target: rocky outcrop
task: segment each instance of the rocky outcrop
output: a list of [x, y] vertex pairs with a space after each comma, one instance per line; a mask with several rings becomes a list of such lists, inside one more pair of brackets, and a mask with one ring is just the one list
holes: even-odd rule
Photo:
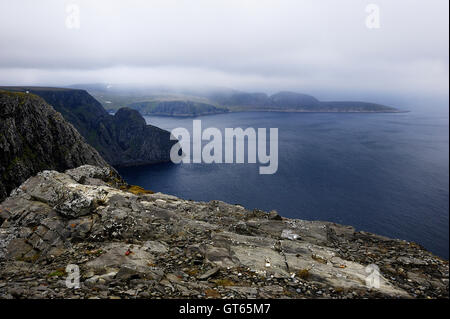
[[0, 201], [7, 197], [10, 191], [18, 186], [28, 178], [40, 171], [47, 169], [62, 171], [85, 164], [104, 166], [108, 165], [101, 157], [95, 149], [86, 143], [84, 139], [71, 124], [65, 121], [63, 117], [42, 99], [32, 94], [0, 91]]
[[[123, 184], [111, 170], [87, 165], [61, 173], [54, 171], [44, 171], [29, 179], [18, 188], [0, 206], [0, 296], [6, 298], [40, 297], [45, 298], [154, 298], [158, 297], [223, 298], [227, 297], [244, 298], [401, 298], [448, 297], [448, 262], [437, 258], [416, 244], [356, 231], [351, 227], [325, 222], [299, 220], [282, 218], [276, 212], [250, 211], [238, 205], [232, 205], [217, 201], [205, 202], [188, 201], [162, 193], [153, 194], [141, 189], [133, 189]], [[70, 263], [80, 268], [80, 290], [66, 287], [66, 272]], [[369, 288], [366, 281], [376, 268], [380, 267], [379, 286]]]
[[102, 137], [110, 137], [110, 141], [103, 146], [98, 147], [106, 150], [104, 152], [112, 165], [125, 166], [130, 166], [151, 164], [170, 161], [170, 148], [178, 141], [170, 140], [170, 132], [151, 125], [147, 125], [144, 118], [140, 115], [138, 111], [127, 108], [120, 108], [114, 116], [110, 116], [109, 121], [110, 125], [105, 124], [100, 130]]
[[34, 87], [2, 87], [6, 90], [23, 92], [28, 91], [41, 97], [57, 111], [61, 113], [65, 119], [73, 125], [92, 147], [93, 146], [108, 163], [115, 166], [126, 166], [150, 164], [170, 161], [170, 150], [175, 141], [170, 139], [170, 132], [161, 129], [147, 124], [144, 119], [137, 111], [127, 108], [120, 109], [115, 115], [109, 114], [102, 105], [84, 90]]

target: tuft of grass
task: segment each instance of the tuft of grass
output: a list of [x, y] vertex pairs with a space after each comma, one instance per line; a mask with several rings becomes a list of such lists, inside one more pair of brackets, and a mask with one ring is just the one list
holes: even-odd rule
[[94, 249], [96, 250], [89, 250], [85, 251], [85, 254], [88, 255], [99, 256], [103, 254], [104, 253], [103, 250], [99, 249]]
[[308, 269], [302, 269], [298, 271], [297, 271], [296, 275], [301, 279], [306, 280], [309, 278], [310, 274]]
[[126, 190], [136, 195], [147, 194], [154, 194], [154, 192], [150, 190], [147, 190], [139, 186], [133, 185], [129, 185]]
[[234, 282], [228, 279], [224, 278], [225, 279], [218, 279], [214, 281], [217, 286], [221, 286], [225, 287], [230, 286], [234, 286], [235, 284]]
[[66, 273], [65, 269], [61, 268], [58, 269], [48, 275], [48, 277], [61, 277], [66, 275]]
[[205, 294], [207, 298], [221, 298], [221, 296], [219, 292], [213, 289], [207, 289], [206, 291], [205, 289]]
[[191, 276], [197, 276], [199, 272], [200, 271], [196, 268], [191, 268], [187, 270], [186, 273]]
[[16, 260], [31, 263], [35, 263], [38, 259], [41, 256], [39, 255], [41, 254], [37, 253], [31, 256], [25, 256], [17, 257]]

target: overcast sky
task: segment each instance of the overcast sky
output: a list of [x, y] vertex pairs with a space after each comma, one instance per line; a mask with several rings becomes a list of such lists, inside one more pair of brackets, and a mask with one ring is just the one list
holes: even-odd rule
[[[172, 0], [112, 1], [15, 0], [0, 2], [0, 85], [67, 85], [77, 83], [135, 83], [168, 85], [220, 86], [246, 90], [271, 92], [282, 89], [307, 93], [330, 92], [350, 97], [380, 93], [404, 95], [420, 92], [426, 95], [448, 96], [449, 75], [448, 0], [369, 0], [304, 0], [281, 1], [253, 0]], [[372, 2], [379, 6], [380, 28], [368, 28], [366, 6]], [[69, 4], [77, 4], [79, 9], [79, 29], [73, 19], [75, 11], [66, 12]]]

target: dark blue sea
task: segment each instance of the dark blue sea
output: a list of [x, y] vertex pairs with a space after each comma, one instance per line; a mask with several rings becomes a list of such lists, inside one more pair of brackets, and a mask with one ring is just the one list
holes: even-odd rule
[[[206, 201], [215, 199], [240, 204], [249, 209], [258, 208], [268, 211], [274, 209], [286, 217], [330, 221], [353, 226], [357, 229], [416, 242], [438, 255], [448, 259], [449, 253], [449, 124], [448, 115], [441, 116], [416, 112], [392, 114], [324, 113], [268, 113], [248, 112], [196, 117], [202, 120], [202, 127], [231, 128], [240, 127], [267, 128], [276, 126], [279, 130], [279, 168], [275, 175], [259, 175], [258, 164], [163, 164], [119, 169], [120, 174], [129, 182], [152, 190], [175, 195], [187, 199]], [[146, 117], [148, 123], [169, 130], [178, 127], [192, 128], [192, 118]]]

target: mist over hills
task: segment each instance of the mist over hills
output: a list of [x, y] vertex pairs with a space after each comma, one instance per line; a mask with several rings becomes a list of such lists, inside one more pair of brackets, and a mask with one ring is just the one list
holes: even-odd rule
[[147, 87], [143, 86], [110, 85], [106, 84], [78, 84], [70, 87], [75, 88], [81, 88], [86, 90], [96, 98], [108, 111], [113, 112], [124, 106], [137, 110], [144, 115], [191, 116], [214, 114], [229, 112], [256, 111], [289, 112], [365, 112], [369, 113], [376, 112], [401, 112], [393, 107], [375, 103], [356, 101], [321, 101], [313, 96], [295, 92], [283, 91], [270, 95], [259, 92], [247, 92], [231, 89], [213, 87], [205, 88], [176, 88], [160, 86]]

